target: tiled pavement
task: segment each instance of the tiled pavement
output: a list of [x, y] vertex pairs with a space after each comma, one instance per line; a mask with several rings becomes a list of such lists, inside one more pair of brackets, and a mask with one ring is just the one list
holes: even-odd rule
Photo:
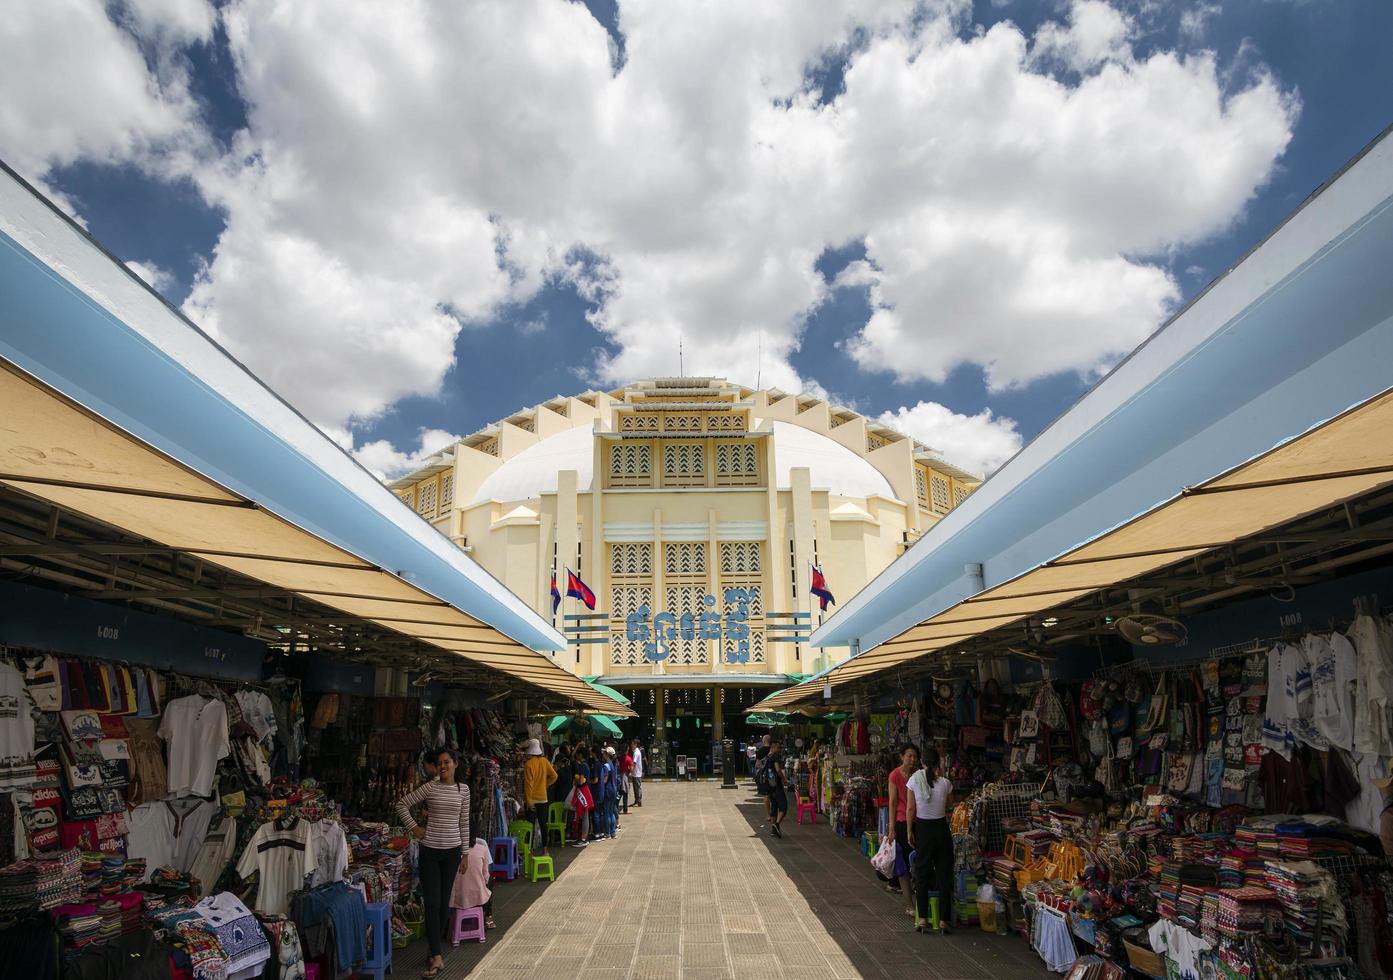
[[[1007, 980], [1052, 977], [1022, 939], [961, 929], [949, 937], [916, 935], [899, 899], [884, 892], [852, 842], [835, 836], [825, 824], [797, 826], [789, 816], [784, 839], [771, 839], [761, 827], [764, 810], [743, 781], [738, 790], [720, 790], [718, 783], [648, 783], [643, 808], [630, 810], [618, 840], [558, 851], [556, 883], [500, 882], [493, 891], [497, 925], [486, 944], [467, 943], [447, 952], [443, 980], [463, 977], [608, 980], [739, 978], [963, 978], [967, 980]], [[420, 975], [426, 961], [425, 943], [419, 941], [396, 953], [394, 976], [404, 979]]]

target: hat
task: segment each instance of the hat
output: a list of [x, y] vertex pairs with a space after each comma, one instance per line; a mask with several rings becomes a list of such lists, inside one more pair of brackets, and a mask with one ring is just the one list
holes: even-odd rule
[[605, 753], [611, 756], [616, 756], [616, 749], [612, 746], [607, 745], [604, 749]]
[[529, 756], [539, 756], [544, 754], [538, 739], [533, 738], [528, 740], [525, 746], [525, 754]]

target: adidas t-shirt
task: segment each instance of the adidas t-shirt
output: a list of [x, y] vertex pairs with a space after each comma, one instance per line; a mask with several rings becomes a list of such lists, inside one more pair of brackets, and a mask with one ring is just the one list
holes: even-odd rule
[[256, 911], [269, 914], [288, 914], [288, 897], [291, 892], [303, 888], [306, 876], [317, 869], [314, 849], [310, 847], [310, 824], [296, 817], [286, 821], [272, 821], [261, 825], [248, 843], [237, 866], [237, 873], [245, 879], [256, 873], [259, 877], [255, 907]]

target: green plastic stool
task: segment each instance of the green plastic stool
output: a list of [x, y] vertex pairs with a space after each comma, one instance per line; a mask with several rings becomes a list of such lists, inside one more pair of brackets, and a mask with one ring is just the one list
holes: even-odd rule
[[566, 820], [566, 812], [564, 803], [556, 802], [549, 805], [547, 813], [547, 821], [545, 826], [546, 842], [550, 846], [554, 833], [558, 846], [564, 846], [565, 842]]
[[528, 857], [526, 867], [526, 875], [530, 881], [535, 882], [543, 878], [550, 881], [555, 881], [553, 860], [551, 856], [536, 855]]

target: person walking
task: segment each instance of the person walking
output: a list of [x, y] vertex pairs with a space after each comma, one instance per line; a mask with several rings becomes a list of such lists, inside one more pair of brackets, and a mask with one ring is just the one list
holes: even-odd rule
[[585, 745], [578, 745], [574, 751], [573, 761], [572, 790], [570, 797], [570, 806], [575, 814], [572, 844], [577, 847], [586, 847], [589, 841], [594, 801], [591, 779], [592, 772], [589, 765]]
[[621, 813], [627, 815], [629, 809], [630, 791], [634, 762], [632, 754], [626, 746], [620, 765], [620, 797], [622, 808]]
[[642, 783], [644, 776], [644, 754], [638, 739], [633, 739], [632, 746], [633, 769], [630, 778], [634, 799], [634, 806], [639, 807], [643, 806], [642, 797]]
[[943, 934], [951, 933], [954, 860], [953, 841], [947, 818], [947, 807], [952, 788], [951, 782], [941, 774], [941, 760], [937, 750], [930, 746], [924, 753], [924, 766], [908, 779], [908, 789], [914, 800], [915, 818], [909, 829], [909, 844], [915, 855], [913, 870], [916, 896], [916, 931], [921, 933], [933, 929], [928, 919], [929, 907], [928, 893], [932, 888], [939, 896], [940, 930]]
[[538, 739], [529, 739], [525, 747], [525, 761], [523, 766], [524, 804], [531, 808], [536, 830], [535, 840], [541, 842], [537, 852], [542, 855], [548, 855], [546, 830], [549, 789], [558, 779], [558, 773], [546, 757]]
[[764, 776], [765, 763], [770, 753], [771, 736], [767, 734], [762, 737], [760, 745], [755, 751], [753, 770], [757, 793], [762, 797], [765, 807], [767, 820], [771, 818], [771, 813], [769, 793]]
[[908, 781], [919, 769], [919, 750], [913, 743], [905, 743], [901, 749], [901, 764], [890, 771], [888, 780], [889, 792], [889, 806], [893, 818], [888, 832], [895, 847], [895, 863], [893, 875], [899, 882], [886, 885], [887, 890], [894, 894], [897, 890], [903, 895], [905, 914], [914, 915], [914, 900], [911, 888], [909, 857], [910, 849], [907, 822], [907, 809], [911, 802], [907, 786]]
[[762, 781], [767, 787], [767, 803], [769, 815], [771, 836], [782, 837], [781, 823], [788, 810], [787, 790], [780, 743], [777, 738], [769, 738], [768, 753], [764, 760], [765, 774]]
[[[395, 811], [402, 825], [420, 842], [418, 864], [425, 910], [425, 927], [430, 955], [429, 966], [422, 976], [427, 980], [436, 977], [444, 968], [442, 949], [453, 882], [464, 856], [464, 849], [473, 839], [470, 822], [470, 790], [457, 779], [458, 757], [449, 748], [442, 748], [434, 754], [437, 776], [396, 801]], [[411, 808], [423, 802], [427, 808], [427, 827], [421, 828], [412, 817]]]
[[597, 808], [601, 814], [602, 827], [601, 831], [603, 839], [613, 839], [616, 835], [618, 784], [618, 769], [615, 761], [616, 751], [612, 745], [606, 745], [603, 751], [603, 757], [600, 763], [600, 790], [602, 801], [597, 801]]

